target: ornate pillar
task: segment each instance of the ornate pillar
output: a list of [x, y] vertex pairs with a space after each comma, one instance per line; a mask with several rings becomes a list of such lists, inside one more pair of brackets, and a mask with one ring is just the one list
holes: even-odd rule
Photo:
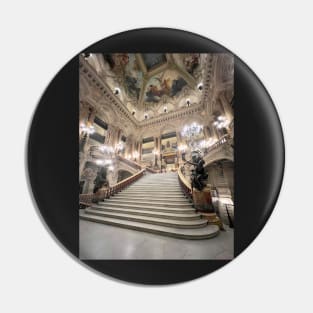
[[[81, 177], [83, 169], [84, 169], [88, 158], [89, 148], [89, 133], [85, 131], [82, 131], [80, 127], [79, 130], [79, 177]], [[82, 124], [88, 125], [92, 125], [93, 124], [96, 113], [96, 109], [87, 103], [88, 102], [81, 101], [80, 104], [80, 112], [79, 122], [80, 122], [79, 126]]]
[[107, 134], [106, 143], [109, 145], [114, 147], [115, 139], [115, 127], [112, 125], [108, 125]]
[[208, 126], [204, 126], [203, 131], [205, 140], [208, 140], [210, 136], [209, 132], [208, 131]]

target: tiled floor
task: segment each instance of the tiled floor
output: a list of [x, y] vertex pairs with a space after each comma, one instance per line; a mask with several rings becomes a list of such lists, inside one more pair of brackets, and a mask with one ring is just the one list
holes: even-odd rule
[[233, 240], [234, 234], [232, 229], [227, 229], [227, 231], [221, 231], [219, 235], [211, 239], [203, 240], [186, 240], [178, 239], [115, 227], [107, 225], [80, 220], [80, 258], [83, 259], [233, 259]]

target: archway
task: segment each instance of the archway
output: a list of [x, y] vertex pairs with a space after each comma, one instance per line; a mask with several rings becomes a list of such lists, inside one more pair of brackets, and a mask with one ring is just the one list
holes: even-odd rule
[[119, 182], [133, 175], [133, 174], [128, 171], [124, 170], [118, 170], [118, 175], [117, 182]]

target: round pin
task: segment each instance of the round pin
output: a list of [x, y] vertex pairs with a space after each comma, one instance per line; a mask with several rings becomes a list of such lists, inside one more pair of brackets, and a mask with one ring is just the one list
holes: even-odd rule
[[168, 284], [187, 281], [212, 272], [228, 263], [245, 249], [261, 231], [274, 208], [282, 182], [284, 167], [284, 144], [281, 126], [274, 104], [261, 82], [248, 66], [230, 51], [215, 42], [195, 34], [179, 30], [160, 28], [149, 28], [120, 33], [100, 41], [85, 49], [66, 64], [49, 84], [38, 105], [31, 125], [28, 144], [28, 164], [29, 178], [34, 197], [47, 226], [64, 247], [83, 263], [99, 272], [125, 281], [146, 284]]

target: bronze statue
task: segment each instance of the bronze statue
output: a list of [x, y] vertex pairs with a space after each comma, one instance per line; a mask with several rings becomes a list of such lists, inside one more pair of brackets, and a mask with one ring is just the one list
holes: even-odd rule
[[96, 177], [94, 181], [94, 186], [93, 193], [95, 193], [100, 189], [108, 184], [106, 177], [107, 176], [107, 172], [106, 168], [102, 167], [98, 172]]
[[202, 191], [203, 189], [206, 185], [204, 182], [208, 177], [208, 175], [205, 170], [204, 166], [205, 162], [200, 154], [198, 153], [198, 154], [193, 156], [192, 158], [192, 162], [190, 161], [185, 162], [185, 164], [187, 163], [192, 165], [195, 167], [192, 171], [191, 178], [192, 187], [196, 188], [197, 190]]

